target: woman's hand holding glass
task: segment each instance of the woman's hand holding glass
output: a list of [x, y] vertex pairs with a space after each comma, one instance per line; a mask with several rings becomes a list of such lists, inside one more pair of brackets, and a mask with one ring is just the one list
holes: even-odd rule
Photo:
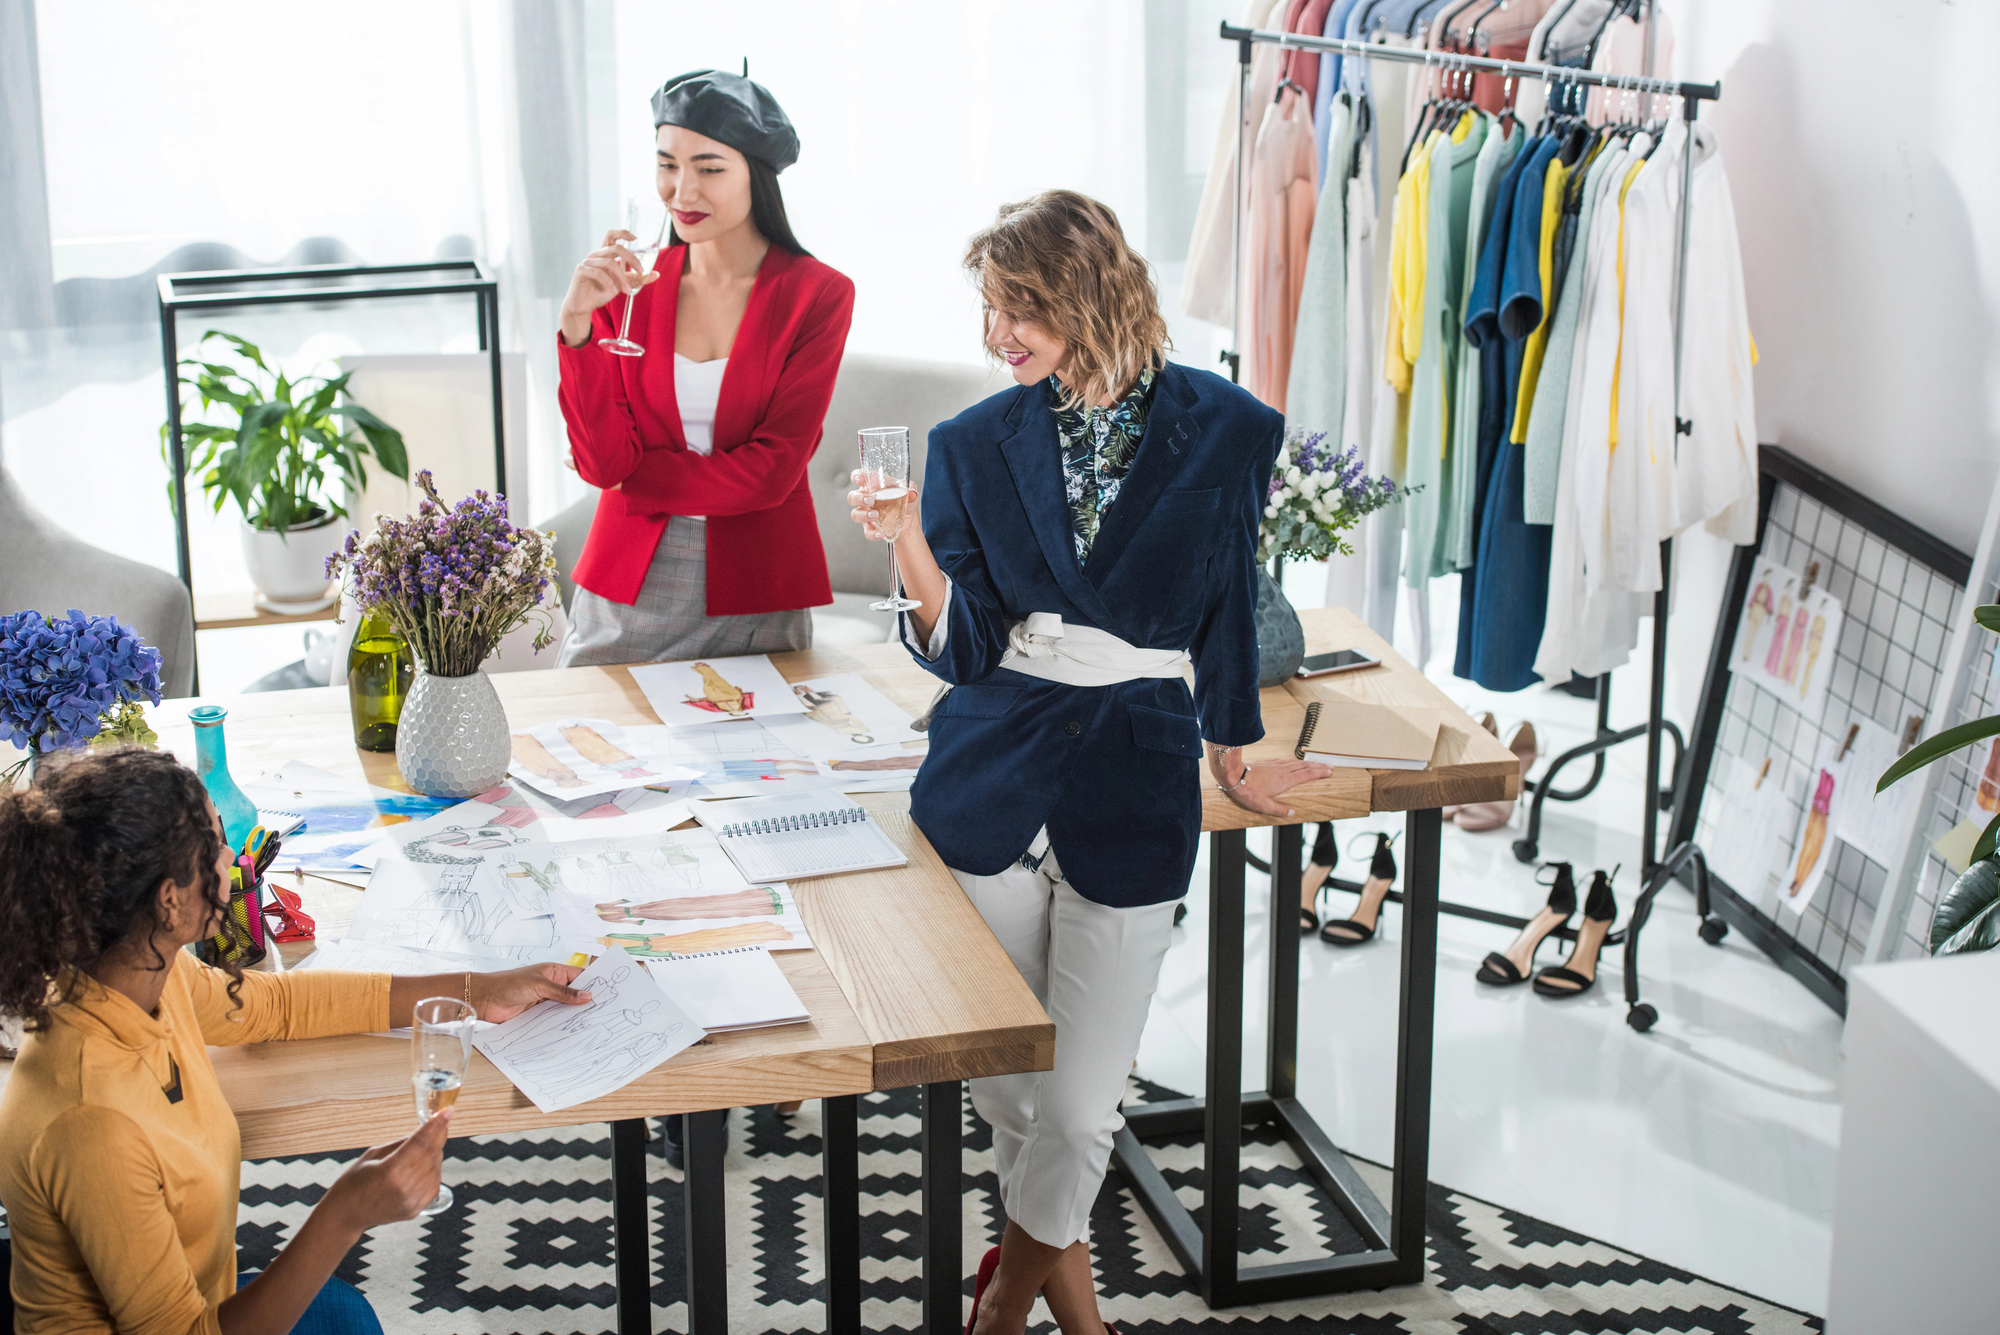
[[560, 308], [561, 336], [570, 347], [582, 347], [589, 337], [592, 313], [622, 293], [628, 297], [619, 339], [601, 341], [606, 347], [632, 356], [644, 351], [628, 339], [632, 295], [659, 278], [652, 265], [668, 235], [668, 217], [665, 204], [656, 198], [634, 197], [627, 206], [627, 226], [607, 231], [602, 246], [590, 252], [576, 268]]

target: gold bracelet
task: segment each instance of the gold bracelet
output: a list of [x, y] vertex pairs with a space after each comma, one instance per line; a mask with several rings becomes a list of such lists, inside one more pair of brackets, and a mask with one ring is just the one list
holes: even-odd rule
[[465, 976], [466, 980], [465, 985], [464, 1000], [468, 1009], [472, 1009], [471, 988], [472, 971], [468, 970]]

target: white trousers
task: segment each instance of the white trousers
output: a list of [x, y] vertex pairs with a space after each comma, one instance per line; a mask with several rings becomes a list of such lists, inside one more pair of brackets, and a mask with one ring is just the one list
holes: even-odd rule
[[1041, 1244], [1062, 1248], [1082, 1239], [1123, 1118], [1118, 1110], [1136, 1054], [1173, 926], [1174, 902], [1131, 908], [1110, 907], [1084, 899], [1065, 882], [1052, 851], [1036, 872], [1017, 864], [994, 876], [952, 872], [1056, 1026], [1055, 1066], [1051, 1071], [973, 1079], [970, 1088], [975, 1108], [992, 1128], [999, 1188], [1006, 1216]]

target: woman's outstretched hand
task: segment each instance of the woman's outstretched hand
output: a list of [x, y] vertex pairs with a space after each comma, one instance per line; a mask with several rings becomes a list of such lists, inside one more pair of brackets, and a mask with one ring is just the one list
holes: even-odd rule
[[587, 254], [574, 271], [560, 308], [559, 318], [562, 337], [571, 347], [581, 347], [589, 337], [591, 314], [621, 293], [633, 293], [658, 279], [659, 272], [645, 268], [623, 243], [636, 239], [633, 233], [622, 229], [614, 229], [606, 233], [603, 245]]
[[1277, 798], [1298, 785], [1330, 776], [1333, 768], [1320, 763], [1294, 759], [1257, 762], [1246, 767], [1239, 749], [1210, 746], [1208, 750], [1209, 769], [1214, 781], [1236, 805], [1255, 813], [1273, 817], [1295, 816], [1294, 810]]

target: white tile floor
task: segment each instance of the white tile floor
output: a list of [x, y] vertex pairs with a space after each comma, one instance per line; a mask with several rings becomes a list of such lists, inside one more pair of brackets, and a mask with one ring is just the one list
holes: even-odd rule
[[[1620, 951], [1609, 950], [1594, 991], [1573, 1001], [1546, 1001], [1526, 988], [1490, 989], [1472, 978], [1479, 960], [1511, 938], [1508, 930], [1446, 915], [1440, 928], [1431, 1155], [1431, 1179], [1814, 1314], [1825, 1312], [1841, 1074], [1841, 1020], [1753, 947], [1732, 936], [1717, 949], [1698, 940], [1692, 895], [1671, 887], [1660, 897], [1642, 942], [1643, 993], [1662, 1013], [1657, 1028], [1643, 1037], [1625, 1026]], [[1299, 939], [1287, 916], [1284, 946], [1301, 949], [1300, 1097], [1338, 1145], [1364, 1157], [1388, 1162], [1391, 1136], [1400, 910], [1389, 905], [1375, 943], [1347, 951]], [[1626, 864], [1616, 881], [1621, 927], [1636, 888], [1643, 740], [1613, 751], [1604, 782], [1590, 799], [1546, 808], [1541, 856], [1573, 861], [1581, 893], [1591, 868]], [[1197, 1093], [1203, 1080], [1207, 868], [1197, 868], [1184, 937], [1170, 953], [1139, 1059], [1142, 1076]], [[1526, 808], [1508, 829], [1472, 835], [1445, 825], [1443, 898], [1527, 916], [1547, 897], [1512, 851]], [[1594, 704], [1545, 689], [1494, 697], [1448, 675], [1449, 653], [1441, 647], [1432, 676], [1469, 709], [1492, 708], [1506, 729], [1525, 715], [1541, 730], [1545, 756], [1591, 736]], [[1268, 883], [1253, 870], [1249, 885], [1244, 1088], [1262, 1087]], [[1618, 674], [1613, 726], [1643, 717], [1643, 667]], [[1403, 828], [1399, 816], [1341, 823], [1341, 843], [1358, 842], [1340, 875], [1363, 876], [1363, 830]], [[1352, 895], [1330, 896], [1334, 917], [1352, 912]], [[1553, 942], [1538, 962], [1557, 963]]]

